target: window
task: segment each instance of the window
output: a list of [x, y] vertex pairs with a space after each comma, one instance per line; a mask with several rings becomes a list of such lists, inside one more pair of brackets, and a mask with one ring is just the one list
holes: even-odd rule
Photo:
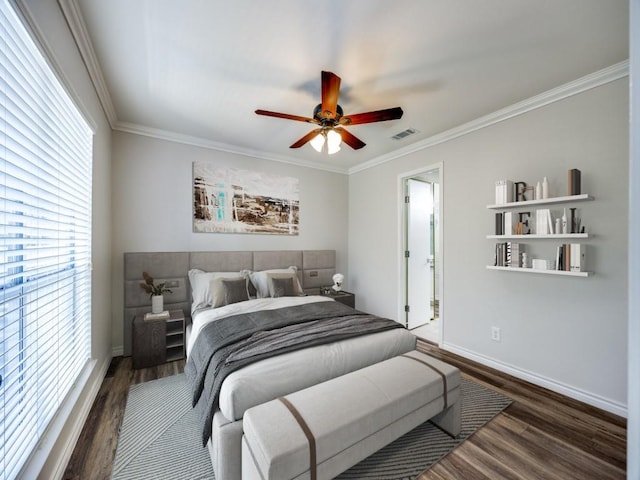
[[10, 480], [16, 478], [90, 358], [91, 282], [90, 270], [91, 250], [91, 220], [92, 132], [6, 0], [0, 0], [0, 480]]

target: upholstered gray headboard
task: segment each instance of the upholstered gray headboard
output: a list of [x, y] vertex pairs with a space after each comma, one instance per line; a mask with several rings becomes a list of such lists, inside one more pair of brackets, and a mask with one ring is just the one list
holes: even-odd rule
[[296, 266], [305, 293], [318, 293], [321, 286], [331, 285], [336, 265], [336, 250], [286, 250], [279, 251], [169, 252], [141, 252], [124, 254], [124, 346], [123, 351], [125, 356], [131, 355], [132, 327], [134, 317], [150, 310], [150, 297], [138, 286], [142, 281], [142, 271], [149, 272], [157, 282], [168, 282], [172, 292], [164, 294], [165, 309], [182, 309], [186, 317], [190, 317], [191, 299], [188, 271], [195, 268], [210, 272], [233, 272], [246, 269], [255, 271]]

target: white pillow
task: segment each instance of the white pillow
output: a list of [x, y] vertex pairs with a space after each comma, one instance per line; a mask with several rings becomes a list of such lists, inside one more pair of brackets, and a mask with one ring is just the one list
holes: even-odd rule
[[285, 278], [289, 277], [293, 277], [294, 290], [299, 296], [304, 294], [297, 275], [297, 266], [291, 266], [285, 269], [273, 269], [250, 273], [249, 277], [257, 292], [257, 298], [270, 298], [269, 283], [269, 277]]
[[192, 312], [199, 308], [211, 306], [221, 306], [219, 303], [219, 296], [224, 296], [221, 287], [221, 282], [215, 282], [215, 280], [223, 279], [231, 279], [246, 278], [246, 275], [240, 272], [207, 272], [197, 269], [191, 269], [188, 273], [192, 294]]

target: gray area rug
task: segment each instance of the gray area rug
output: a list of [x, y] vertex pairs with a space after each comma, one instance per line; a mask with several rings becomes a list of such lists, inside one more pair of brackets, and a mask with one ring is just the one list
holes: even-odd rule
[[[112, 480], [145, 480], [149, 479], [194, 480], [215, 480], [207, 449], [201, 446], [197, 412], [190, 405], [190, 392], [183, 374], [131, 386], [120, 432], [112, 476]], [[453, 439], [428, 421], [337, 477], [343, 479], [409, 480], [416, 477], [452, 450], [511, 403], [509, 398], [463, 378], [462, 383], [462, 432], [458, 438]]]

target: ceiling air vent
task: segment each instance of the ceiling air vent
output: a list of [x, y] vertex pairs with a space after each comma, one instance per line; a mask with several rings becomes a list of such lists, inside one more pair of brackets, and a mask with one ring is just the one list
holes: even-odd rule
[[415, 128], [409, 128], [405, 130], [400, 132], [393, 136], [391, 138], [395, 140], [400, 140], [405, 138], [418, 132]]

